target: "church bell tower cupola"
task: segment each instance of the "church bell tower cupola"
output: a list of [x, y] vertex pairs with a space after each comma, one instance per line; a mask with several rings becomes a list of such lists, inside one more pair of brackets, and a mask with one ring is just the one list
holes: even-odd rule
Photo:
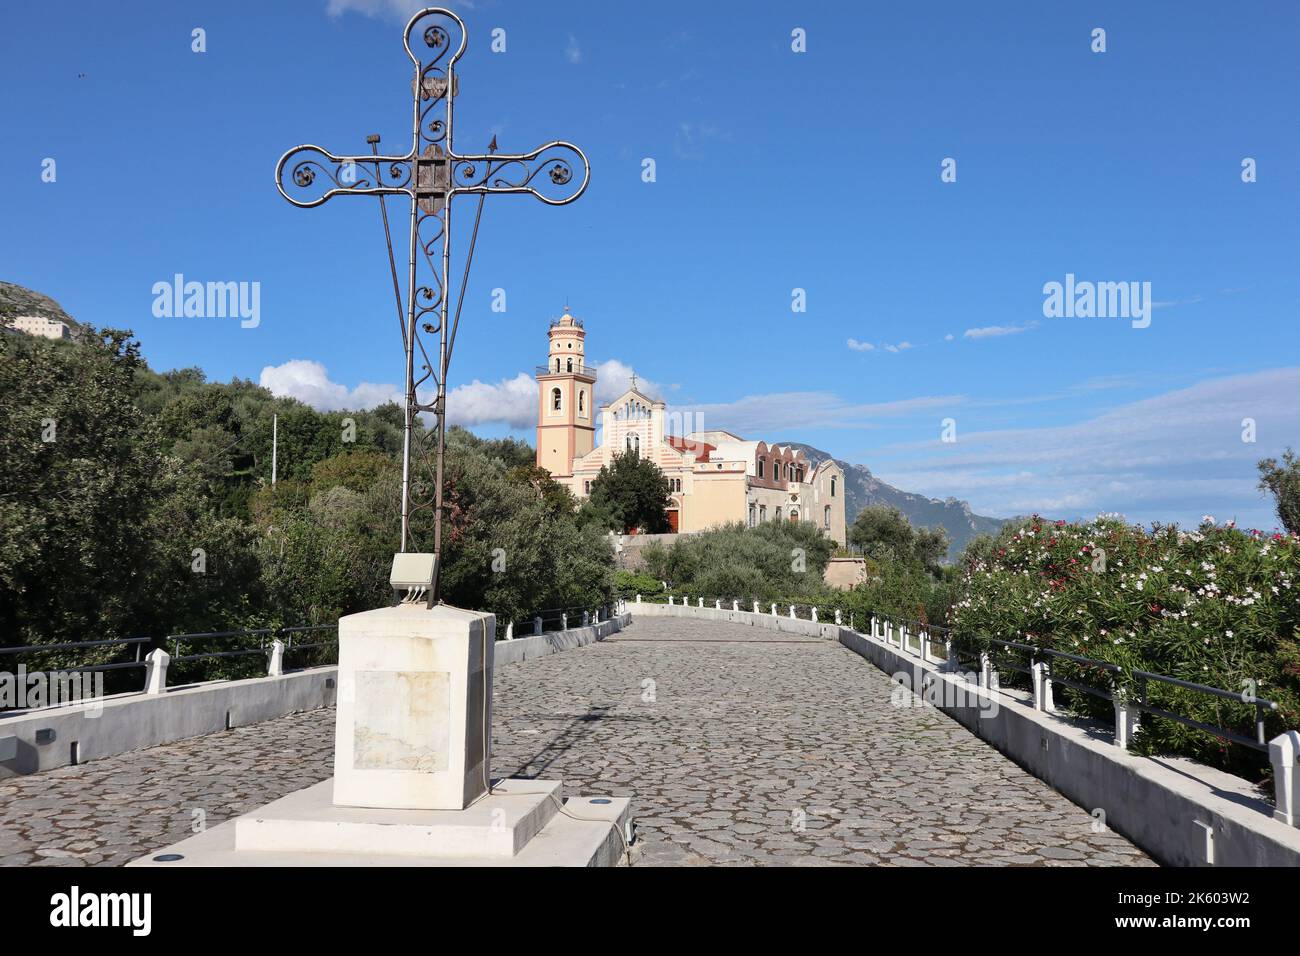
[[574, 317], [566, 307], [562, 316], [552, 322], [548, 331], [549, 346], [546, 365], [537, 367], [536, 376], [539, 386], [536, 463], [556, 477], [570, 477], [573, 473], [573, 460], [594, 450], [595, 412], [593, 407], [596, 370], [587, 365], [585, 359], [585, 331], [581, 320]]

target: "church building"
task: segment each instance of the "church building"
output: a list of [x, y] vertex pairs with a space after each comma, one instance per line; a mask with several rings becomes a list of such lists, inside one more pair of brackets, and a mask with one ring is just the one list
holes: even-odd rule
[[[581, 499], [586, 497], [601, 468], [610, 464], [615, 454], [630, 453], [651, 459], [671, 482], [672, 490], [669, 518], [673, 532], [691, 533], [731, 522], [810, 521], [841, 546], [845, 543], [844, 474], [832, 459], [813, 467], [802, 451], [778, 444], [744, 439], [727, 431], [692, 431], [681, 436], [669, 433], [667, 406], [637, 390], [634, 376], [628, 388], [612, 402], [594, 407], [597, 370], [586, 364], [584, 324], [567, 311], [550, 325], [547, 364], [536, 369], [539, 390], [536, 463]], [[596, 445], [597, 421], [602, 442]]]

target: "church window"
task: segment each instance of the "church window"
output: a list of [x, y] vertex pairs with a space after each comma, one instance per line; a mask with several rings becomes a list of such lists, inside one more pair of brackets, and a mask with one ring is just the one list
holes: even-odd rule
[[766, 459], [760, 458], [757, 464], [757, 477], [762, 480], [765, 476], [765, 467]]
[[824, 509], [824, 527], [829, 530], [831, 526], [831, 508], [828, 504]]
[[766, 505], [759, 505], [759, 519], [760, 523], [767, 521], [767, 509]]
[[560, 370], [560, 361], [559, 357], [555, 357], [555, 371], [558, 373]]
[[782, 508], [778, 506], [775, 510], [775, 520], [779, 522], [782, 518]]
[[557, 412], [562, 409], [562, 394], [560, 388], [553, 388], [551, 393], [552, 403], [552, 410]]
[[571, 356], [567, 361], [566, 371], [570, 373], [573, 371], [573, 362]]
[[579, 391], [578, 398], [578, 412], [582, 415], [585, 411], [585, 391]]
[[830, 482], [830, 493], [831, 497], [836, 497], [836, 477], [832, 475]]
[[756, 506], [752, 503], [750, 503], [748, 511], [748, 523], [751, 528], [755, 527], [756, 521]]

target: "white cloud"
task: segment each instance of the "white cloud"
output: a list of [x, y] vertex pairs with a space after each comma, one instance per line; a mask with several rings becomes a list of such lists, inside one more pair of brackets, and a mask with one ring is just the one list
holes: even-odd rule
[[1038, 322], [1031, 322], [1023, 326], [992, 326], [967, 329], [964, 333], [964, 338], [975, 339], [1012, 335], [1031, 330], [1038, 326]]
[[565, 50], [565, 56], [567, 61], [571, 64], [577, 64], [581, 62], [582, 58], [582, 53], [577, 39], [571, 32], [568, 36], [568, 43]]
[[853, 338], [849, 338], [846, 343], [849, 349], [862, 352], [871, 351], [875, 349], [874, 345], [868, 342], [861, 342]]
[[674, 412], [696, 416], [700, 422], [694, 430], [723, 429], [756, 439], [770, 439], [779, 431], [843, 428], [872, 428], [878, 419], [899, 417], [936, 408], [949, 409], [964, 402], [963, 396], [928, 396], [883, 403], [865, 404], [849, 402], [829, 392], [792, 392], [752, 395], [727, 403], [685, 404], [673, 407]]
[[[598, 375], [595, 390], [595, 397], [598, 405], [612, 401], [631, 387], [631, 377], [635, 371], [633, 367], [616, 359], [606, 359], [598, 364]], [[653, 399], [662, 399], [666, 391], [663, 385], [637, 375], [637, 390]]]
[[891, 353], [898, 353], [913, 348], [912, 344], [907, 341], [903, 341], [896, 344], [885, 344], [882, 348]]
[[683, 159], [700, 159], [704, 154], [706, 144], [717, 142], [731, 142], [732, 138], [730, 132], [710, 123], [680, 122], [674, 138], [674, 152], [677, 157]]
[[448, 423], [468, 426], [503, 423], [515, 428], [527, 428], [536, 425], [538, 410], [538, 388], [536, 380], [526, 373], [519, 373], [513, 378], [493, 384], [475, 381], [453, 387], [447, 397]]
[[[351, 12], [374, 18], [387, 18], [404, 22], [410, 19], [415, 13], [429, 5], [421, 0], [327, 0], [326, 11], [329, 16], [336, 18]], [[450, 7], [473, 8], [473, 3], [468, 0], [452, 0], [444, 5]]]
[[362, 383], [352, 389], [330, 380], [325, 366], [315, 361], [294, 359], [277, 366], [263, 367], [258, 382], [277, 396], [295, 398], [319, 410], [326, 411], [372, 408], [387, 401], [402, 401], [400, 386], [388, 384]]
[[[1098, 512], [1120, 511], [1134, 521], [1173, 520], [1192, 524], [1207, 512], [1269, 529], [1275, 524], [1270, 504], [1257, 489], [1256, 461], [1277, 453], [1300, 429], [1300, 368], [1284, 368], [1211, 380], [1124, 405], [1076, 425], [969, 432], [958, 430], [957, 443], [943, 444], [937, 440], [879, 449], [873, 471], [891, 484], [936, 497], [951, 495], [968, 498], [978, 512], [1007, 516], [1035, 511], [1057, 517], [1090, 516]], [[1242, 442], [1242, 419], [1255, 419], [1260, 443]]]

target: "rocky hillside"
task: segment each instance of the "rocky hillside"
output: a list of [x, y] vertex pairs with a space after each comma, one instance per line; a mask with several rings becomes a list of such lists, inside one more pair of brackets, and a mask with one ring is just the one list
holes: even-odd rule
[[79, 324], [70, 317], [56, 301], [42, 294], [13, 283], [0, 281], [0, 322], [19, 316], [40, 316], [50, 319], [65, 322], [73, 332], [81, 331]]
[[[996, 534], [1005, 520], [973, 514], [967, 502], [955, 498], [935, 499], [898, 489], [876, 478], [866, 466], [835, 459], [845, 472], [846, 500], [846, 520], [850, 525], [858, 513], [868, 505], [883, 504], [895, 507], [907, 517], [914, 527], [933, 527], [940, 524], [946, 530], [951, 542], [950, 559], [959, 555], [969, 541], [980, 533]], [[832, 457], [828, 453], [806, 444], [790, 443], [791, 447], [801, 450], [815, 464]]]

